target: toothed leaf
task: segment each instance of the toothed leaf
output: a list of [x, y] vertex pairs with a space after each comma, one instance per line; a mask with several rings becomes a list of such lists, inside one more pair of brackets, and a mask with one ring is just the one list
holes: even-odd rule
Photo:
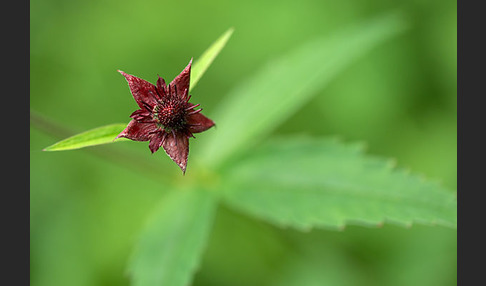
[[317, 140], [305, 139], [292, 140], [287, 139], [272, 142], [251, 152], [238, 164], [228, 168], [225, 175], [224, 196], [227, 203], [241, 211], [281, 226], [288, 226], [304, 230], [318, 227], [339, 229], [348, 224], [356, 224], [374, 226], [389, 223], [407, 226], [416, 223], [431, 225], [435, 224], [456, 228], [457, 216], [456, 195], [437, 184], [420, 178], [403, 170], [392, 168], [390, 161], [364, 155], [359, 145], [347, 145], [331, 140]]

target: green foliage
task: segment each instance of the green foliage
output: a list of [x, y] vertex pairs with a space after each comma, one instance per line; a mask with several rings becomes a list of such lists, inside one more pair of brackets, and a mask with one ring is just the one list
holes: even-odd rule
[[[86, 147], [115, 142], [114, 140], [117, 135], [126, 127], [126, 124], [112, 124], [96, 128], [80, 133], [60, 141], [43, 149], [45, 151], [61, 151], [78, 149]], [[124, 141], [129, 139], [121, 138], [116, 141]]]
[[330, 36], [317, 38], [300, 46], [296, 50], [270, 61], [248, 79], [244, 80], [220, 103], [219, 108], [212, 117], [217, 124], [218, 132], [211, 137], [202, 148], [200, 160], [206, 165], [217, 166], [225, 159], [231, 155], [252, 146], [253, 142], [274, 128], [298, 110], [321, 89], [358, 58], [379, 44], [404, 31], [406, 27], [403, 16], [394, 13], [368, 21], [347, 29], [343, 29]]
[[284, 138], [280, 140], [273, 140], [264, 146], [254, 149], [233, 167], [224, 172], [224, 198], [231, 206], [250, 214], [281, 226], [289, 226], [308, 231], [313, 227], [322, 227], [334, 229], [342, 229], [348, 224], [357, 224], [369, 226], [379, 226], [386, 222], [409, 226], [414, 222], [425, 224], [437, 224], [456, 228], [457, 207], [455, 195], [436, 184], [424, 180], [401, 170], [393, 170], [390, 162], [363, 155], [360, 145], [345, 145], [335, 140], [298, 139]]
[[217, 199], [208, 192], [201, 189], [190, 189], [188, 190], [175, 190], [168, 194], [156, 208], [149, 221], [142, 233], [130, 263], [129, 272], [134, 285], [139, 286], [164, 285], [182, 286], [188, 285], [198, 265], [203, 250], [212, 224]]
[[213, 62], [217, 56], [221, 51], [224, 47], [231, 36], [235, 28], [230, 28], [213, 43], [201, 56], [196, 62], [192, 68], [191, 72], [190, 85], [190, 90], [192, 90], [202, 76]]

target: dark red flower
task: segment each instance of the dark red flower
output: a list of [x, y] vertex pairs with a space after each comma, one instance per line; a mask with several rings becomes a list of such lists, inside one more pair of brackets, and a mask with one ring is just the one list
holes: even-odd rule
[[184, 174], [186, 170], [189, 148], [189, 138], [194, 137], [192, 133], [197, 133], [202, 132], [214, 126], [214, 122], [200, 113], [202, 108], [195, 110], [200, 104], [195, 104], [188, 103], [191, 97], [188, 93], [189, 89], [190, 75], [192, 58], [186, 68], [167, 86], [164, 79], [159, 76], [156, 85], [154, 85], [140, 78], [125, 73], [125, 72], [118, 70], [126, 79], [133, 96], [140, 108], [130, 115], [132, 119], [127, 126], [116, 138], [124, 137], [136, 141], [150, 141], [149, 147], [153, 154], [162, 146], [167, 154], [182, 170]]

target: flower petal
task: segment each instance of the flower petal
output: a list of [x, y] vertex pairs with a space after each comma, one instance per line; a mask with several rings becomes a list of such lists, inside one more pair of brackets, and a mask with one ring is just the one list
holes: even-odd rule
[[149, 148], [153, 154], [155, 152], [161, 147], [162, 143], [167, 135], [168, 134], [164, 131], [161, 131], [154, 133], [150, 140], [149, 147]]
[[199, 112], [188, 116], [187, 120], [188, 128], [191, 133], [197, 133], [205, 131], [215, 125], [215, 123], [210, 119], [205, 116]]
[[155, 86], [149, 82], [140, 78], [125, 73], [125, 72], [118, 70], [126, 79], [129, 85], [129, 87], [133, 96], [140, 108], [145, 109], [152, 111], [154, 106], [157, 104], [158, 95]]
[[185, 94], [185, 89], [189, 90], [190, 74], [192, 62], [192, 57], [189, 63], [186, 67], [170, 84], [170, 86], [171, 96], [176, 94], [176, 90], [178, 95], [184, 99], [186, 99], [186, 96], [183, 96], [184, 92]]
[[165, 140], [163, 140], [162, 146], [167, 154], [181, 169], [185, 174], [189, 149], [189, 140], [187, 135], [183, 132], [176, 132], [172, 134], [167, 134]]
[[153, 133], [158, 131], [159, 130], [155, 123], [140, 123], [133, 119], [132, 118], [127, 127], [114, 139], [122, 137], [137, 141], [145, 141], [149, 140]]
[[161, 98], [159, 99], [162, 99], [166, 97], [167, 95], [167, 90], [166, 92], [167, 87], [164, 79], [159, 76], [156, 85], [157, 83], [157, 89]]
[[152, 114], [145, 109], [138, 109], [130, 115], [130, 117], [140, 122], [153, 122], [153, 119]]

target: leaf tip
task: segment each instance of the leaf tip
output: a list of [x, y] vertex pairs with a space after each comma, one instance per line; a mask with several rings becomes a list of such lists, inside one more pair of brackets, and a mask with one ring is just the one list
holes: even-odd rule
[[57, 144], [52, 144], [54, 145], [50, 145], [42, 149], [42, 151], [55, 151], [55, 148], [52, 147]]

